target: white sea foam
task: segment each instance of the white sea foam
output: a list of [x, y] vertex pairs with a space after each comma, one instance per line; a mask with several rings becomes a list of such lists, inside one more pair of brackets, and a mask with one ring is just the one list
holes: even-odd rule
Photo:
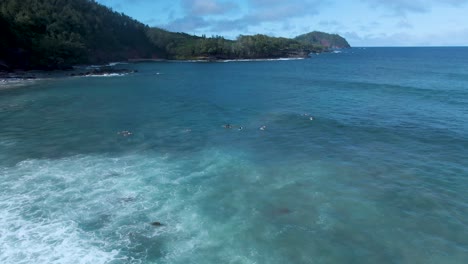
[[[117, 242], [115, 247], [109, 238], [81, 227], [96, 219], [105, 218], [106, 214], [111, 213], [110, 209], [122, 206], [116, 199], [137, 196], [131, 190], [131, 185], [115, 179], [109, 171], [116, 160], [110, 158], [102, 159], [94, 157], [76, 157], [62, 160], [33, 160], [23, 161], [13, 168], [4, 168], [1, 172], [3, 181], [0, 185], [1, 189], [7, 191], [0, 193], [0, 244], [2, 248], [0, 252], [0, 263], [106, 263], [118, 257], [120, 246], [125, 246], [123, 242]], [[126, 172], [127, 167], [124, 163], [113, 172], [118, 174]]]
[[[257, 240], [279, 239], [292, 231], [276, 225], [285, 215], [277, 215], [270, 213], [283, 206], [280, 193], [293, 187], [295, 183], [288, 170], [278, 172], [278, 176], [267, 171], [258, 171], [245, 154], [210, 148], [187, 159], [173, 159], [165, 155], [148, 154], [144, 155], [135, 154], [118, 157], [99, 155], [83, 155], [54, 160], [26, 160], [13, 167], [0, 168], [0, 189], [5, 191], [0, 194], [0, 263], [145, 263], [153, 261], [160, 263], [200, 263], [211, 257], [209, 263], [253, 263], [268, 259], [256, 251]], [[326, 210], [318, 213], [315, 221], [325, 229], [331, 229]], [[154, 227], [149, 224], [155, 221], [163, 223], [163, 227]], [[268, 203], [260, 202], [266, 194]]]
[[[118, 251], [114, 250], [106, 252], [99, 248], [99, 244], [103, 242], [80, 231], [75, 222], [49, 219], [50, 220], [37, 221], [25, 220], [18, 212], [22, 209], [9, 205], [4, 209], [5, 202], [1, 202], [0, 227], [0, 243], [1, 245], [0, 262], [5, 264], [14, 263], [107, 263], [117, 256]], [[15, 202], [11, 199], [6, 202]]]
[[211, 60], [213, 61], [207, 60], [193, 60], [175, 61], [172, 62], [176, 62], [195, 63], [201, 63], [216, 62], [221, 63], [240, 62], [255, 62], [274, 61], [286, 61], [303, 60], [307, 58], [265, 58], [263, 59], [238, 59], [218, 60]]
[[303, 60], [306, 58], [277, 58], [273, 59], [243, 59], [227, 60], [223, 60], [218, 62], [248, 62], [265, 61], [288, 61], [299, 60]]
[[111, 66], [121, 65], [125, 65], [130, 63], [126, 62], [112, 62], [107, 65], [113, 67]]
[[32, 85], [36, 83], [42, 79], [21, 79], [17, 78], [19, 79], [0, 79], [0, 90], [5, 89], [17, 88], [27, 86]]
[[122, 74], [124, 73], [110, 73], [106, 74], [93, 74], [82, 76], [85, 77], [108, 77], [123, 76], [127, 75], [126, 73]]
[[11, 147], [17, 144], [18, 143], [14, 140], [8, 139], [4, 139], [6, 140], [0, 140], [0, 146], [7, 147]]
[[[216, 187], [209, 183], [218, 180], [216, 175], [235, 168], [244, 171], [238, 160], [231, 155], [219, 156], [220, 152], [210, 151], [200, 159], [192, 172], [182, 169], [183, 162], [171, 163], [163, 156], [150, 156], [132, 155], [124, 157], [86, 156], [78, 156], [56, 160], [27, 160], [9, 168], [0, 168], [1, 179], [0, 188], [7, 191], [0, 193], [0, 263], [107, 263], [111, 261], [137, 262], [145, 259], [156, 251], [166, 252], [159, 258], [165, 263], [171, 263], [183, 260], [200, 248], [219, 247], [224, 241], [218, 236], [224, 233], [223, 229], [235, 223], [227, 223], [216, 228], [212, 227], [209, 218], [199, 211], [203, 201], [208, 202]], [[149, 225], [153, 221], [161, 221], [165, 226], [158, 229]], [[152, 245], [164, 237], [168, 242], [158, 247]]]

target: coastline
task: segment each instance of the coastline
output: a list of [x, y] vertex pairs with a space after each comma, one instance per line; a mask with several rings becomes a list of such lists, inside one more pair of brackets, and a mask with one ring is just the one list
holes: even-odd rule
[[[241, 62], [264, 61], [281, 61], [298, 60], [302, 60], [311, 58], [311, 55], [306, 57], [290, 57], [268, 58], [252, 58], [230, 59], [223, 59], [207, 57], [200, 58], [186, 59], [130, 59], [125, 62], [117, 62], [117, 64], [129, 64], [134, 63], [157, 62]], [[111, 64], [107, 64], [107, 66], [112, 66]], [[314, 54], [316, 53], [311, 53]]]
[[123, 64], [129, 64], [124, 62], [114, 62], [109, 64], [103, 65], [98, 65], [76, 66], [71, 70], [63, 70], [45, 71], [37, 70], [25, 71], [21, 70], [9, 72], [0, 72], [0, 85], [5, 84], [16, 83], [24, 81], [29, 81], [60, 78], [69, 77], [88, 77], [105, 76], [103, 77], [112, 76], [121, 76], [137, 72], [136, 70], [115, 68], [116, 65]]
[[[313, 58], [315, 56], [324, 53], [340, 53], [335, 49], [333, 50], [324, 50], [319, 52], [301, 53], [294, 53], [284, 54], [287, 56], [278, 57], [274, 56], [270, 57], [248, 58], [230, 58], [215, 56], [205, 56], [189, 58], [172, 58], [168, 59], [152, 58], [132, 58], [121, 61], [105, 62], [101, 64], [96, 64], [84, 65], [82, 64], [70, 65], [64, 68], [34, 68], [26, 70], [22, 68], [12, 68], [5, 64], [1, 65], [5, 67], [0, 68], [0, 81], [6, 82], [7, 80], [14, 79], [23, 80], [36, 79], [38, 75], [47, 75], [47, 78], [54, 78], [51, 73], [64, 73], [71, 72], [71, 74], [59, 74], [60, 77], [67, 76], [99, 76], [110, 75], [115, 76], [115, 73], [113, 67], [120, 65], [139, 63], [168, 62], [193, 62], [197, 63], [218, 62], [224, 63], [231, 62], [250, 62], [273, 61], [280, 61], [301, 60]], [[99, 72], [103, 69], [110, 70], [110, 72]], [[340, 48], [339, 50], [349, 48]], [[121, 69], [116, 69], [120, 71]]]
[[174, 63], [221, 63], [244, 62], [255, 62], [278, 61], [286, 61], [303, 60], [311, 58], [311, 56], [306, 57], [292, 57], [270, 58], [240, 59], [222, 59], [210, 58], [188, 59], [180, 60], [182, 59], [130, 59], [126, 61], [116, 62], [112, 62], [101, 65], [75, 65], [72, 70], [55, 70], [51, 71], [33, 70], [28, 71], [20, 70], [13, 70], [9, 72], [0, 72], [0, 89], [14, 88], [20, 86], [22, 82], [26, 84], [31, 82], [40, 80], [61, 78], [68, 77], [107, 77], [122, 76], [138, 72], [137, 71], [128, 69], [119, 69], [113, 67], [120, 65], [126, 65], [140, 63], [159, 63], [163, 62]]

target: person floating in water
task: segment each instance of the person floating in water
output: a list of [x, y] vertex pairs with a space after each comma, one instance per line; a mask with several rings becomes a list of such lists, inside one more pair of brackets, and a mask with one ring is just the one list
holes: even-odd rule
[[243, 130], [243, 127], [241, 125], [238, 130]]
[[163, 226], [165, 225], [159, 222], [152, 222], [151, 224], [152, 226], [156, 226], [161, 227], [159, 226]]
[[131, 136], [133, 133], [129, 131], [121, 131], [116, 134], [126, 137]]

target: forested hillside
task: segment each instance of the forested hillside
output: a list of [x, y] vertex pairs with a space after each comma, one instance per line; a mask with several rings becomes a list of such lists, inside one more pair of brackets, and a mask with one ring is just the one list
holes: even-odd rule
[[0, 42], [0, 58], [13, 68], [63, 68], [82, 63], [97, 63], [135, 58], [165, 57], [164, 52], [153, 45], [148, 39], [146, 35], [147, 26], [125, 15], [114, 12], [108, 8], [93, 1], [82, 0], [0, 0], [0, 28], [2, 35]]
[[92, 0], [0, 0], [0, 70], [25, 69], [65, 69], [77, 64], [96, 64], [133, 59], [244, 59], [294, 57], [305, 57], [312, 52], [321, 52], [329, 48], [348, 47], [347, 41], [337, 35], [315, 32], [300, 36], [294, 39], [269, 37], [265, 35], [240, 36], [235, 40], [229, 40], [219, 36], [210, 37], [189, 35], [184, 33], [176, 33], [157, 28], [151, 28], [123, 14], [114, 11]]
[[259, 34], [251, 36], [239, 36], [235, 41], [226, 39], [220, 36], [215, 36], [210, 38], [193, 36], [182, 33], [174, 33], [155, 28], [148, 30], [148, 35], [153, 43], [159, 48], [165, 50], [169, 59], [245, 59], [268, 58], [293, 57], [305, 57], [312, 52], [321, 52], [325, 49], [320, 45], [316, 45], [286, 38], [277, 38]]

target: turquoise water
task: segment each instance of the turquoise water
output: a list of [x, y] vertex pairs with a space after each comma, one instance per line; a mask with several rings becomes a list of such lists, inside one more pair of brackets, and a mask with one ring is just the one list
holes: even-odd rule
[[[468, 48], [356, 48], [339, 53], [322, 54], [307, 60], [215, 63], [192, 63], [174, 62], [120, 65], [139, 72], [128, 76], [63, 78], [37, 81], [18, 88], [0, 90], [0, 263], [378, 263], [467, 263], [468, 256]], [[224, 129], [223, 124], [232, 124], [232, 129]], [[150, 225], [157, 220], [164, 226]], [[129, 130], [133, 135], [117, 134]]]

